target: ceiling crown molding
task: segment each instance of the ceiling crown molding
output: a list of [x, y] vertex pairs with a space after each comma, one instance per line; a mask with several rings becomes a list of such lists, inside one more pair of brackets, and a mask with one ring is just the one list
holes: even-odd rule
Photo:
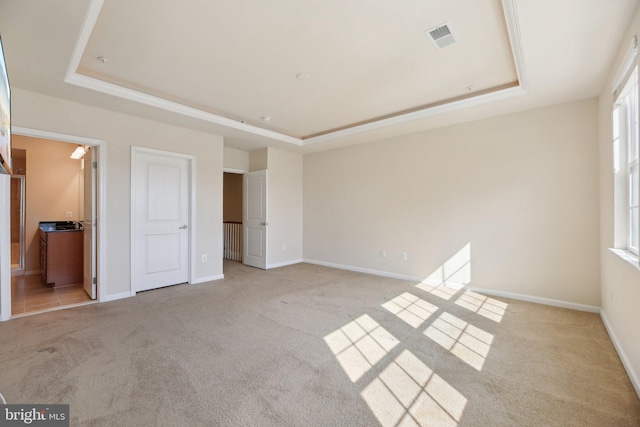
[[528, 83], [517, 15], [516, 0], [502, 0], [503, 11], [519, 84], [512, 87], [498, 89], [459, 100], [455, 100], [363, 124], [353, 126], [313, 137], [302, 139], [235, 120], [199, 109], [110, 83], [78, 73], [79, 65], [103, 6], [105, 0], [91, 0], [63, 82], [178, 114], [298, 146], [305, 146], [384, 128], [480, 105], [525, 95], [527, 91]]

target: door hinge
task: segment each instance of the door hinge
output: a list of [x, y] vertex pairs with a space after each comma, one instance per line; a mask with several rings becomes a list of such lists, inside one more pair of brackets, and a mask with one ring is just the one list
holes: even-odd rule
[[93, 169], [97, 169], [97, 162], [92, 162], [92, 167]]
[[95, 286], [97, 283], [97, 277], [93, 277], [92, 282]]

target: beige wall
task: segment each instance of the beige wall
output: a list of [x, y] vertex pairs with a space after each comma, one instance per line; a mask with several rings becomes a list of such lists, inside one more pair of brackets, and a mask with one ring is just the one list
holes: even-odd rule
[[[222, 137], [156, 122], [13, 88], [12, 93], [12, 125], [22, 127], [98, 139], [106, 142], [100, 154], [106, 156], [106, 199], [107, 221], [103, 223], [107, 230], [106, 255], [106, 296], [121, 295], [130, 291], [130, 203], [131, 185], [130, 175], [131, 146], [138, 146], [182, 153], [196, 156], [196, 231], [194, 235], [196, 252], [195, 280], [222, 275], [222, 235], [223, 141]], [[208, 262], [202, 264], [200, 260], [203, 253], [208, 254]]]
[[608, 249], [614, 247], [614, 195], [612, 143], [612, 88], [615, 73], [622, 62], [622, 58], [629, 46], [632, 36], [640, 33], [640, 12], [636, 12], [632, 23], [621, 43], [618, 58], [614, 63], [608, 80], [604, 86], [599, 99], [600, 206], [600, 240], [602, 313], [607, 320], [610, 332], [627, 362], [627, 369], [635, 384], [636, 390], [640, 396], [640, 342], [638, 328], [640, 324], [640, 269], [627, 263]]
[[226, 222], [242, 222], [243, 177], [243, 174], [224, 173], [224, 181], [223, 192], [224, 196], [223, 205], [223, 220]]
[[267, 191], [268, 253], [267, 267], [301, 261], [303, 253], [303, 224], [303, 162], [302, 155], [281, 149], [269, 148], [267, 153], [268, 163]]
[[268, 164], [268, 148], [263, 148], [265, 149], [256, 150], [249, 153], [249, 171], [267, 170]]
[[[597, 133], [597, 101], [591, 99], [583, 101], [478, 121], [382, 141], [304, 156], [304, 258], [312, 260], [426, 279], [455, 254], [470, 244], [471, 286], [595, 306], [600, 305], [598, 239]], [[401, 261], [401, 252], [408, 252], [408, 261]], [[386, 251], [387, 258], [380, 257], [381, 249]]]
[[[13, 139], [13, 147], [26, 150], [27, 164], [27, 171], [25, 189], [25, 247], [26, 251], [25, 262], [25, 272], [34, 272], [40, 270], [38, 225], [40, 221], [53, 221], [78, 220], [79, 195], [81, 191], [80, 184], [81, 169], [79, 160], [70, 159], [70, 155], [77, 145], [63, 142], [45, 140], [16, 135]], [[68, 211], [72, 212], [72, 218], [65, 218]]]
[[231, 169], [237, 172], [238, 171], [246, 172], [249, 171], [249, 153], [241, 150], [233, 149], [225, 147], [224, 150], [224, 169]]

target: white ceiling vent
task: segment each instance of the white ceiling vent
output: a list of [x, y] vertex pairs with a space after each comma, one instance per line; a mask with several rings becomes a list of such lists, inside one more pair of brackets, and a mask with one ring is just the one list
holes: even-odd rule
[[438, 49], [441, 49], [448, 46], [453, 44], [457, 41], [453, 34], [451, 25], [448, 21], [447, 23], [441, 25], [426, 31], [425, 33], [428, 37]]

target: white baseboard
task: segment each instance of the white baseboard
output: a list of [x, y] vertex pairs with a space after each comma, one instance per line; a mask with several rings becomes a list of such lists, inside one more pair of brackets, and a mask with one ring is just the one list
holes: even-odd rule
[[339, 264], [315, 260], [305, 259], [302, 262], [318, 265], [351, 271], [375, 275], [403, 280], [407, 280], [412, 281], [419, 282], [422, 280], [416, 277], [394, 273], [370, 269]]
[[[600, 313], [600, 308], [598, 307], [558, 300], [521, 294], [494, 290], [447, 282], [445, 286], [455, 289], [467, 288], [469, 290], [487, 295], [508, 298], [516, 300], [541, 304], [589, 312]], [[435, 286], [442, 282], [421, 279], [417, 277], [382, 271], [344, 265], [314, 260], [305, 259], [304, 262], [312, 264], [352, 271], [405, 280], [417, 282], [423, 282]]]
[[[460, 289], [465, 288], [471, 291], [486, 295], [507, 298], [521, 301], [534, 303], [557, 307], [570, 309], [587, 312], [600, 313], [600, 309], [599, 307], [570, 302], [566, 301], [528, 295], [477, 287], [461, 284], [447, 282], [445, 286], [455, 289]], [[431, 280], [423, 280], [424, 283], [434, 286], [441, 284], [442, 282]]]
[[566, 301], [533, 296], [522, 294], [494, 290], [469, 286], [468, 289], [474, 292], [480, 293], [485, 295], [502, 297], [527, 302], [529, 302], [551, 306], [570, 309], [587, 312], [595, 313], [599, 313], [600, 309], [599, 307], [570, 302]]
[[219, 280], [224, 279], [224, 274], [219, 274], [221, 275], [217, 275], [205, 277], [194, 279], [191, 282], [191, 284], [197, 284], [206, 282]]
[[135, 296], [135, 292], [131, 291], [127, 292], [125, 292], [117, 294], [105, 295], [104, 297], [100, 298], [99, 297], [99, 302], [106, 302], [113, 301], [130, 297]]
[[632, 366], [628, 357], [624, 351], [608, 319], [605, 312], [601, 308], [600, 315], [611, 340], [627, 373], [638, 396], [640, 399], [640, 378]]
[[301, 259], [297, 259], [295, 260], [291, 260], [273, 264], [266, 265], [266, 269], [270, 269], [287, 266], [301, 263], [306, 261]]

